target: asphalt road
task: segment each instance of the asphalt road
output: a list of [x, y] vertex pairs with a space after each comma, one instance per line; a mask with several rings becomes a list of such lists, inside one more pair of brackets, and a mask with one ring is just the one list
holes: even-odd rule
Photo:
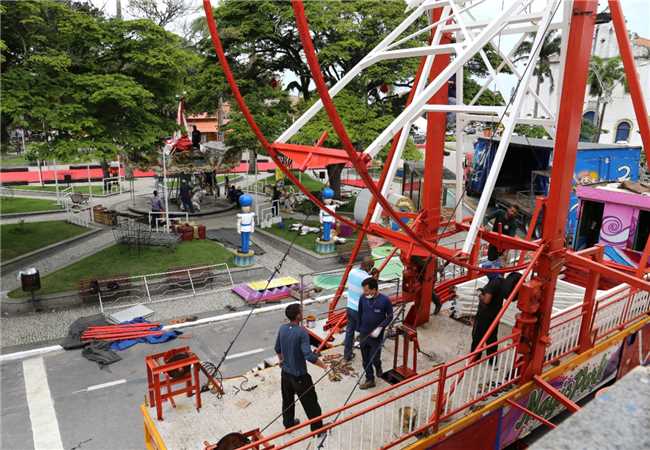
[[[80, 350], [53, 353], [25, 360], [4, 362], [0, 366], [1, 433], [0, 446], [3, 450], [60, 449], [73, 450], [144, 449], [142, 422], [139, 407], [143, 402], [147, 387], [144, 361], [145, 355], [188, 344], [202, 360], [218, 362], [227, 346], [245, 319], [239, 318], [213, 324], [186, 328], [183, 337], [167, 343], [156, 345], [139, 344], [119, 353], [123, 360], [99, 370], [98, 365], [83, 358]], [[274, 353], [273, 349], [277, 328], [284, 320], [283, 310], [252, 315], [244, 331], [234, 345], [221, 370], [226, 377], [246, 372]], [[314, 304], [305, 307], [306, 312], [319, 314], [326, 311], [327, 304]], [[205, 439], [218, 440], [218, 436], [205, 436]]]

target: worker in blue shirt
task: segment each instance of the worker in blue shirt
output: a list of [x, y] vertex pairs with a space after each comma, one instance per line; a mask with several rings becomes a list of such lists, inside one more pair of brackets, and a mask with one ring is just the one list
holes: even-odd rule
[[358, 387], [361, 389], [367, 389], [375, 387], [375, 370], [380, 377], [383, 373], [381, 365], [381, 349], [385, 327], [389, 325], [393, 318], [393, 310], [392, 305], [388, 297], [378, 292], [378, 282], [375, 278], [369, 277], [363, 281], [362, 285], [363, 289], [363, 296], [361, 296], [359, 303], [359, 323], [360, 343], [363, 365], [366, 376], [365, 382]]
[[[311, 377], [307, 371], [306, 360], [324, 369], [327, 367], [311, 349], [308, 332], [301, 326], [302, 316], [302, 308], [297, 302], [286, 306], [285, 313], [290, 322], [280, 327], [275, 344], [275, 350], [280, 362], [281, 370], [282, 412], [284, 428], [290, 428], [300, 423], [295, 417], [295, 396], [297, 395], [309, 420], [322, 414], [321, 408], [318, 402], [316, 391]], [[323, 424], [321, 420], [311, 423], [311, 431], [322, 428]]]
[[359, 305], [359, 300], [363, 293], [362, 282], [370, 276], [377, 278], [379, 274], [374, 267], [374, 261], [371, 256], [366, 256], [359, 267], [353, 268], [348, 275], [346, 288], [347, 305], [346, 312], [347, 318], [344, 343], [344, 360], [349, 361], [354, 358], [353, 346], [355, 333], [358, 329], [359, 325], [359, 317], [358, 313]]

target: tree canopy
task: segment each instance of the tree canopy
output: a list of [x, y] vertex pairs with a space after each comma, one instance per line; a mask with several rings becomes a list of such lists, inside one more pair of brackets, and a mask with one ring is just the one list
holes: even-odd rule
[[114, 158], [119, 152], [141, 156], [156, 150], [162, 138], [171, 134], [175, 128], [174, 117], [177, 95], [181, 93], [188, 68], [201, 60], [184, 48], [180, 38], [148, 20], [133, 20], [107, 19], [98, 11], [81, 4], [48, 0], [7, 3], [2, 13], [2, 36], [4, 43], [2, 67], [3, 100], [1, 107], [3, 126], [21, 126], [42, 134], [42, 142], [36, 148], [43, 157], [66, 159], [83, 155], [105, 161]]

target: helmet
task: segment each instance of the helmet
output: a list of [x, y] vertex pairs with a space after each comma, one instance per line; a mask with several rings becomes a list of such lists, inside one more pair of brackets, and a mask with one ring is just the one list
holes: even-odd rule
[[241, 207], [251, 206], [253, 202], [253, 197], [247, 194], [244, 194], [239, 197], [239, 203]]
[[329, 187], [325, 187], [322, 191], [322, 198], [325, 199], [330, 199], [334, 198], [334, 191], [330, 188]]

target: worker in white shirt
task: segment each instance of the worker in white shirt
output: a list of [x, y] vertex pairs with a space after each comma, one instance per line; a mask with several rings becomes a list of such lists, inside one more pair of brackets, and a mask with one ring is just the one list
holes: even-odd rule
[[344, 343], [344, 360], [351, 361], [354, 357], [353, 347], [355, 332], [358, 331], [359, 321], [358, 308], [359, 310], [359, 300], [363, 293], [362, 282], [370, 276], [378, 277], [378, 272], [374, 267], [374, 260], [369, 256], [365, 256], [359, 267], [353, 268], [348, 275], [345, 294], [347, 298], [346, 312], [347, 318]]

